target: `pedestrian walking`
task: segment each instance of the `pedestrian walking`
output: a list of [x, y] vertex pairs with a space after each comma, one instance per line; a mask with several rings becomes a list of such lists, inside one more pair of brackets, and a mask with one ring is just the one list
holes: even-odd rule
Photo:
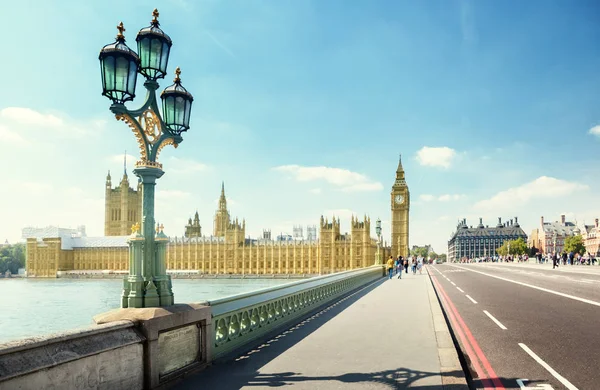
[[397, 263], [397, 279], [402, 279], [402, 274], [404, 266], [404, 262], [402, 256], [398, 256]]
[[387, 262], [387, 268], [389, 279], [392, 279], [394, 266], [394, 260], [391, 254]]

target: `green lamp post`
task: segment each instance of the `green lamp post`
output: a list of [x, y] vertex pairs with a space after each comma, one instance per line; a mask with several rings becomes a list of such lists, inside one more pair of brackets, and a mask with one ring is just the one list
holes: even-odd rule
[[380, 240], [381, 234], [381, 220], [378, 218], [376, 222], [376, 226], [377, 244], [376, 260], [375, 264], [377, 265], [381, 265], [382, 263], [380, 250], [381, 242], [381, 238]]
[[[132, 234], [129, 239], [129, 274], [125, 280], [122, 297], [122, 307], [140, 308], [172, 305], [174, 301], [170, 276], [166, 275], [166, 246], [169, 238], [164, 234], [162, 225], [155, 225], [154, 214], [156, 180], [163, 175], [162, 164], [158, 162], [159, 153], [166, 145], [172, 145], [176, 148], [183, 140], [181, 134], [189, 129], [190, 116], [193, 97], [181, 84], [180, 69], [176, 67], [174, 84], [166, 88], [160, 95], [163, 108], [163, 118], [160, 114], [156, 94], [159, 85], [157, 79], [165, 77], [172, 40], [160, 29], [158, 19], [159, 13], [155, 8], [150, 26], [140, 30], [136, 38], [138, 49], [137, 53], [128, 47], [125, 42], [123, 22], [119, 24], [116, 41], [103, 47], [99, 56], [101, 68], [103, 94], [113, 102], [109, 109], [118, 119], [126, 122], [136, 137], [140, 150], [140, 160], [135, 163], [134, 173], [142, 181], [142, 219], [141, 232], [139, 224], [132, 226]], [[145, 77], [144, 86], [147, 91], [146, 99], [140, 108], [133, 110], [127, 109], [123, 103], [134, 100], [136, 83], [138, 73]]]

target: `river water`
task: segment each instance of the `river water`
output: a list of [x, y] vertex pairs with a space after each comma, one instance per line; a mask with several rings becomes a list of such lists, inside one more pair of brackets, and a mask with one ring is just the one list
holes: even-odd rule
[[[13, 278], [11, 279], [0, 279], [0, 343], [16, 339], [47, 334], [85, 326], [93, 324], [93, 316], [120, 307], [120, 298], [122, 290], [122, 279], [39, 279]], [[292, 279], [173, 279], [173, 290], [176, 303], [190, 303], [232, 295], [295, 281]]]

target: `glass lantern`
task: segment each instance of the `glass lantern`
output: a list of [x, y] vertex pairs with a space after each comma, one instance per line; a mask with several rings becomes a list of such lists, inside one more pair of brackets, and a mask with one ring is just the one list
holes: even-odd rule
[[160, 29], [158, 19], [159, 13], [157, 9], [153, 10], [153, 19], [150, 26], [140, 30], [136, 38], [140, 60], [140, 67], [139, 72], [147, 78], [154, 81], [165, 76], [172, 42], [169, 36]]
[[119, 31], [115, 42], [104, 46], [100, 52], [99, 57], [101, 67], [102, 83], [103, 90], [102, 95], [107, 97], [112, 100], [114, 104], [122, 104], [135, 98], [135, 91], [137, 78], [137, 74], [140, 61], [136, 53], [125, 44], [125, 39], [123, 33], [125, 30], [122, 21], [117, 27]]
[[174, 134], [179, 135], [183, 132], [189, 130], [189, 125], [193, 96], [181, 85], [180, 74], [181, 72], [179, 67], [175, 70], [176, 76], [174, 80], [174, 84], [166, 88], [161, 94], [161, 98], [163, 102], [163, 120], [168, 129]]

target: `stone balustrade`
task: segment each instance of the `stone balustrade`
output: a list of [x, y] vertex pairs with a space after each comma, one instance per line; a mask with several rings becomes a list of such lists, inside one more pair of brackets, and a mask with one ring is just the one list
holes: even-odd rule
[[203, 369], [213, 361], [223, 359], [234, 353], [259, 342], [273, 333], [300, 321], [314, 311], [348, 293], [381, 278], [385, 274], [381, 265], [310, 278], [220, 299], [193, 304], [179, 304], [162, 308], [118, 309], [94, 317], [97, 326], [46, 336], [14, 341], [0, 346], [0, 390], [9, 389], [71, 388], [84, 389], [108, 388], [113, 389], [151, 389], [163, 386], [186, 374]]
[[212, 360], [221, 358], [249, 343], [261, 338], [271, 332], [296, 322], [311, 311], [363, 285], [382, 277], [382, 266], [374, 266], [366, 268], [342, 272], [313, 278], [206, 302], [211, 307], [212, 323]]

